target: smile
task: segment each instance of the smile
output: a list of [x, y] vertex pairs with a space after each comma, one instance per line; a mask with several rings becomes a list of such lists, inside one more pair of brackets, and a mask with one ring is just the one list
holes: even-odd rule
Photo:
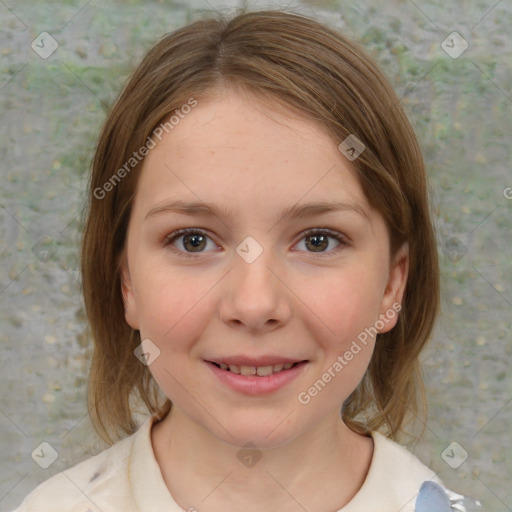
[[285, 387], [302, 374], [309, 362], [308, 360], [294, 360], [278, 358], [260, 358], [234, 357], [220, 359], [216, 361], [205, 360], [206, 365], [212, 372], [217, 381], [224, 387], [225, 386], [236, 392], [248, 395], [261, 395], [275, 392]]
[[300, 363], [291, 363], [279, 364], [263, 366], [241, 366], [233, 364], [228, 365], [225, 363], [212, 363], [221, 369], [227, 371], [234, 373], [238, 375], [248, 376], [255, 375], [262, 377], [268, 376], [277, 373], [281, 372], [284, 370], [288, 370]]

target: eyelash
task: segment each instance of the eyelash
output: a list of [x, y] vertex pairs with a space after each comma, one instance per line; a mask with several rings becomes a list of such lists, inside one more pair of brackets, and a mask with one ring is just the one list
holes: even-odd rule
[[[311, 252], [314, 257], [322, 257], [323, 254], [332, 254], [342, 249], [343, 247], [348, 245], [348, 241], [346, 237], [340, 233], [326, 228], [312, 228], [302, 233], [299, 241], [300, 241], [309, 236], [328, 236], [334, 239], [340, 243], [339, 246], [330, 251], [317, 253]], [[172, 246], [173, 242], [181, 236], [188, 234], [198, 234], [210, 238], [206, 232], [198, 228], [184, 228], [176, 231], [165, 237], [163, 245], [165, 246], [170, 246], [173, 251], [177, 253], [182, 257], [187, 258], [196, 258], [199, 253], [189, 253], [179, 250]]]

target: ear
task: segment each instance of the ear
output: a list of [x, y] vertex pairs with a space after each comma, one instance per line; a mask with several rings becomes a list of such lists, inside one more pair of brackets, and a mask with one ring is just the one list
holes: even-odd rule
[[407, 282], [409, 267], [409, 247], [406, 241], [396, 253], [391, 263], [388, 281], [384, 293], [381, 305], [380, 324], [384, 323], [384, 326], [377, 331], [382, 334], [391, 330], [396, 325], [398, 318], [398, 312], [402, 309], [401, 305]]
[[125, 312], [125, 318], [127, 323], [135, 330], [139, 330], [139, 325], [137, 311], [136, 302], [133, 290], [131, 278], [127, 260], [126, 251], [124, 251], [122, 257], [122, 261], [120, 269], [121, 273], [121, 288]]

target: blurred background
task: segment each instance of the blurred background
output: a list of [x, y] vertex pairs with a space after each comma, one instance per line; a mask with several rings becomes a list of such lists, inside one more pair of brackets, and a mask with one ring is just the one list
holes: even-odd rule
[[1, 184], [0, 203], [0, 512], [12, 510], [39, 483], [104, 448], [91, 427], [86, 408], [86, 383], [90, 352], [80, 289], [78, 259], [84, 194], [95, 143], [110, 105], [145, 52], [166, 33], [215, 11], [229, 14], [240, 6], [253, 10], [285, 7], [331, 24], [365, 45], [395, 86], [421, 141], [431, 182], [432, 210], [437, 228], [442, 275], [442, 312], [433, 339], [423, 355], [429, 410], [424, 440], [407, 446], [452, 489], [483, 501], [486, 512], [512, 511], [512, 354], [511, 331], [512, 281], [512, 157], [512, 2], [496, 1], [328, 0], [284, 2], [236, 1], [151, 1], [71, 0], [51, 1], [0, 0], [0, 104], [2, 135], [0, 139]]

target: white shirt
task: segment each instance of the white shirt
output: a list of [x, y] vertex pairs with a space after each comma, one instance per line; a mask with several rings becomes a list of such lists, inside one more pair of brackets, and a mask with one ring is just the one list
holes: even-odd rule
[[[177, 505], [167, 488], [153, 451], [151, 439], [151, 427], [157, 419], [154, 414], [133, 434], [100, 453], [52, 477], [35, 488], [14, 512], [177, 512], [201, 510], [200, 497], [197, 503], [189, 503], [184, 510]], [[368, 474], [361, 488], [351, 501], [337, 512], [414, 512], [414, 506], [421, 484], [431, 480], [443, 485], [433, 472], [402, 446], [373, 431], [374, 450]]]

